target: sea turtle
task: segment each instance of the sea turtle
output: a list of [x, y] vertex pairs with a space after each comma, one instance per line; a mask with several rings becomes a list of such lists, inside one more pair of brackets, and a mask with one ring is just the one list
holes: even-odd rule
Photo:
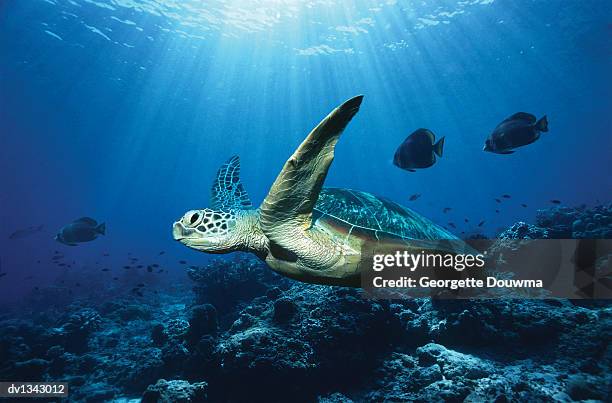
[[[266, 262], [271, 269], [290, 278], [310, 283], [360, 287], [360, 274], [369, 264], [370, 270], [372, 253], [389, 252], [400, 249], [422, 250], [427, 240], [458, 240], [455, 236], [412, 211], [389, 200], [356, 190], [322, 187], [334, 155], [334, 148], [341, 134], [361, 105], [362, 95], [348, 100], [334, 110], [316, 126], [285, 164], [259, 209], [254, 208], [239, 179], [240, 165], [238, 156], [231, 157], [219, 170], [213, 185], [210, 208], [189, 211], [173, 225], [173, 237], [190, 248], [209, 253], [226, 253], [234, 251], [250, 251]], [[438, 242], [428, 250], [444, 250]], [[445, 249], [453, 253], [455, 247], [451, 246]]]

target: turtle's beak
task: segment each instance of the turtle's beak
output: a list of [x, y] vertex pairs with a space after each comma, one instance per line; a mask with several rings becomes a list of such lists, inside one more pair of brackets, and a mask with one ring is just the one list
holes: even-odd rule
[[179, 221], [178, 221], [173, 224], [173, 236], [175, 240], [180, 241], [186, 238], [194, 232], [193, 230], [190, 230], [184, 227], [184, 225]]
[[188, 247], [198, 250], [203, 250], [207, 249], [212, 243], [207, 239], [201, 236], [199, 236], [195, 230], [191, 228], [185, 227], [182, 222], [178, 221], [173, 224], [173, 238]]

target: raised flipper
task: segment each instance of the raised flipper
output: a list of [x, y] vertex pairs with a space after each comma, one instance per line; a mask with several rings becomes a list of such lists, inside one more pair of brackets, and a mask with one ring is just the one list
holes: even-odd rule
[[261, 226], [263, 231], [270, 240], [280, 246], [289, 249], [295, 248], [296, 244], [295, 239], [305, 237], [305, 232], [311, 225], [312, 212], [318, 198], [331, 163], [334, 157], [334, 149], [339, 137], [354, 115], [358, 112], [363, 96], [357, 96], [347, 101], [335, 109], [314, 128], [294, 153], [287, 161], [271, 188], [260, 208]]
[[210, 207], [216, 210], [225, 210], [248, 209], [252, 207], [251, 201], [240, 180], [240, 161], [238, 156], [233, 156], [219, 168], [218, 172], [212, 187]]

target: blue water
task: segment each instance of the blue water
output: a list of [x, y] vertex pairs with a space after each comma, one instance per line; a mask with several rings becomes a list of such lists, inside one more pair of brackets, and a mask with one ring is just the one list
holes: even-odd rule
[[[606, 1], [517, 0], [417, 1], [245, 0], [241, 1], [115, 0], [7, 0], [0, 2], [0, 239], [2, 270], [13, 273], [0, 281], [3, 297], [20, 295], [23, 277], [33, 274], [38, 285], [59, 275], [45, 265], [54, 249], [69, 253], [84, 274], [96, 267], [105, 251], [117, 265], [129, 253], [152, 256], [167, 250], [158, 260], [163, 264], [185, 258], [196, 264], [208, 258], [171, 240], [171, 223], [189, 209], [206, 207], [215, 169], [233, 154], [241, 155], [243, 184], [258, 206], [285, 161], [313, 126], [334, 107], [352, 95], [365, 94], [364, 104], [339, 143], [326, 185], [354, 188], [388, 197], [443, 225], [452, 220], [467, 235], [476, 231], [475, 223], [486, 220], [482, 231], [493, 237], [498, 229], [520, 220], [529, 220], [553, 198], [568, 206], [612, 201], [612, 151], [611, 8]], [[518, 111], [548, 116], [550, 131], [537, 142], [508, 156], [481, 152], [485, 138], [500, 121]], [[412, 174], [391, 165], [393, 153], [406, 136], [422, 126], [446, 138], [445, 155], [433, 167]], [[108, 235], [73, 249], [55, 242], [52, 236], [65, 224], [85, 214], [107, 223]], [[43, 232], [15, 240], [6, 239], [14, 230], [44, 223]], [[499, 205], [493, 200], [505, 192], [513, 196]], [[407, 200], [414, 192], [423, 194], [415, 203]], [[442, 207], [454, 208], [444, 215]]]

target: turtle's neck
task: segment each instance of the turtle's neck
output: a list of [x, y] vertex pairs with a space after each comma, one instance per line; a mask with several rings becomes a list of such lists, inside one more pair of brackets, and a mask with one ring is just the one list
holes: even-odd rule
[[264, 260], [269, 250], [269, 241], [261, 229], [260, 220], [259, 209], [241, 211], [238, 217], [236, 230], [238, 230], [240, 241], [240, 250], [252, 253]]

